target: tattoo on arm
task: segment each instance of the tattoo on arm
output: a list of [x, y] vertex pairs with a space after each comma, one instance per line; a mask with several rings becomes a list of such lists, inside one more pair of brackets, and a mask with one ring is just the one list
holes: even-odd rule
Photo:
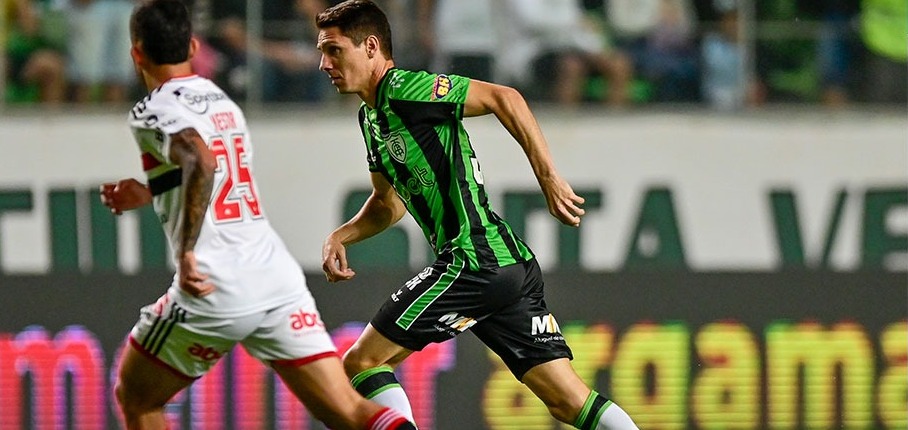
[[181, 166], [183, 176], [182, 180], [184, 205], [182, 214], [183, 221], [180, 233], [180, 253], [193, 250], [199, 235], [209, 204], [212, 190], [216, 161], [199, 134], [195, 129], [187, 128], [171, 135], [170, 158]]

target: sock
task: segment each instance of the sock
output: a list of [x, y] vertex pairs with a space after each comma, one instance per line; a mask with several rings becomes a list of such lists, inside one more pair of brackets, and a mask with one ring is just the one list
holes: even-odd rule
[[370, 418], [367, 424], [367, 430], [417, 430], [414, 425], [398, 412], [390, 408], [385, 407]]
[[639, 430], [628, 414], [616, 404], [600, 395], [596, 391], [592, 391], [585, 403], [573, 425], [580, 430]]
[[352, 383], [355, 389], [365, 398], [380, 404], [394, 409], [399, 412], [410, 422], [414, 422], [412, 409], [408, 397], [397, 380], [392, 370], [389, 366], [382, 366], [366, 370], [358, 374], [352, 379]]

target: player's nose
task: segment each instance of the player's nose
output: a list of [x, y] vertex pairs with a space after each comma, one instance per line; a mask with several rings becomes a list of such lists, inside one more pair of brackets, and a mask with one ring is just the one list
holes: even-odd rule
[[319, 69], [323, 71], [327, 71], [333, 68], [331, 63], [329, 59], [323, 54], [320, 58]]

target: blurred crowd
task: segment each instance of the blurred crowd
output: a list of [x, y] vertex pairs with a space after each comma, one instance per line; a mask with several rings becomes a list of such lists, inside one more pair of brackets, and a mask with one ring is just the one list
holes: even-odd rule
[[[599, 103], [607, 106], [624, 107], [655, 103], [700, 103], [720, 109], [733, 109], [770, 103], [815, 103], [835, 107], [858, 103], [906, 104], [908, 95], [908, 2], [901, 0], [375, 0], [389, 14], [394, 36], [394, 56], [399, 67], [463, 75], [518, 87], [531, 100], [568, 105]], [[6, 48], [0, 69], [5, 79], [3, 93], [6, 104], [81, 104], [126, 103], [142, 95], [129, 54], [128, 20], [134, 0], [0, 0], [0, 44]], [[337, 0], [185, 0], [197, 17], [195, 29], [203, 47], [194, 59], [197, 72], [216, 81], [237, 100], [270, 103], [319, 103], [337, 96], [318, 68], [319, 54], [315, 47], [314, 16]]]

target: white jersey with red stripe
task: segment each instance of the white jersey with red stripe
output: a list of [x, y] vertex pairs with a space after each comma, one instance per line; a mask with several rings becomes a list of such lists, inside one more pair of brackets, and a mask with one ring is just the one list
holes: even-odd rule
[[170, 135], [188, 128], [195, 129], [215, 156], [217, 163], [210, 203], [194, 251], [200, 273], [207, 274], [217, 290], [202, 298], [195, 298], [179, 289], [176, 274], [169, 293], [183, 308], [200, 315], [226, 317], [250, 314], [296, 298], [307, 291], [301, 268], [268, 222], [259, 200], [252, 168], [253, 145], [243, 112], [221, 89], [208, 79], [193, 75], [171, 79], [152, 91], [131, 110], [128, 121], [141, 152], [143, 165], [153, 197], [154, 209], [160, 220], [169, 243], [174, 265], [178, 267], [175, 251], [179, 249], [184, 201], [181, 168], [169, 158], [171, 140]]

